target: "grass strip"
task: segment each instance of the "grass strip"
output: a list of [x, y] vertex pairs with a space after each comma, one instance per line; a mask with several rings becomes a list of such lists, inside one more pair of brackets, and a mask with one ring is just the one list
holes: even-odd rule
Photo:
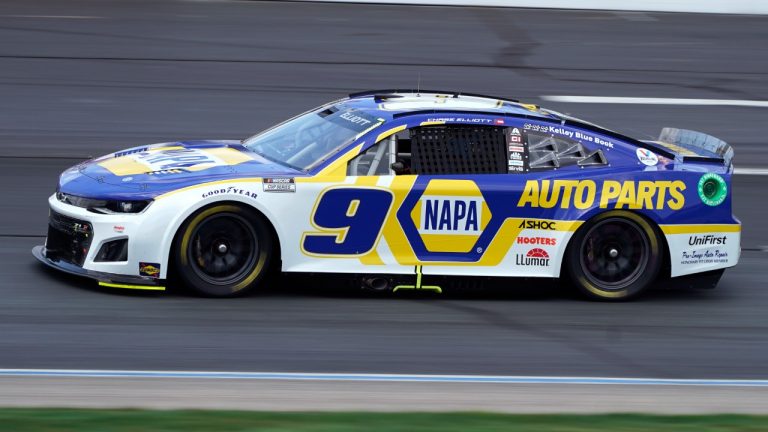
[[599, 431], [624, 432], [654, 431], [701, 432], [768, 431], [768, 416], [728, 415], [696, 415], [674, 416], [630, 414], [582, 415], [517, 415], [482, 413], [355, 413], [256, 412], [246, 411], [186, 411], [67, 409], [0, 409], [0, 431], [29, 432], [89, 432], [180, 431], [187, 432], [206, 431], [229, 432], [251, 431], [268, 432], [343, 432], [362, 431], [391, 432], [498, 432], [594, 432]]

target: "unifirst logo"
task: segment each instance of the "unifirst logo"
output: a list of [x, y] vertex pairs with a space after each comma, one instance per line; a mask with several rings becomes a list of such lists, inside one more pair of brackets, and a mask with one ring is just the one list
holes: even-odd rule
[[419, 232], [433, 234], [478, 234], [482, 225], [482, 206], [483, 200], [479, 198], [458, 198], [439, 196], [421, 196], [421, 218]]
[[667, 208], [674, 210], [680, 210], [684, 204], [684, 196], [682, 192], [687, 188], [683, 181], [605, 181], [598, 183], [592, 180], [528, 180], [517, 206], [519, 207], [555, 208], [553, 207], [585, 209], [594, 207], [598, 191], [600, 192], [599, 207], [604, 208], [652, 209], [659, 210]]

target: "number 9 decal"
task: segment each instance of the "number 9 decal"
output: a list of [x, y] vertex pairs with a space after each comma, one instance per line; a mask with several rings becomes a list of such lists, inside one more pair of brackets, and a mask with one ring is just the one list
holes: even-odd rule
[[361, 255], [369, 252], [375, 247], [385, 221], [388, 215], [393, 199], [392, 193], [386, 190], [363, 188], [334, 188], [323, 191], [318, 200], [310, 221], [320, 232], [305, 233], [302, 240], [302, 246], [304, 251], [309, 254], [322, 255]]

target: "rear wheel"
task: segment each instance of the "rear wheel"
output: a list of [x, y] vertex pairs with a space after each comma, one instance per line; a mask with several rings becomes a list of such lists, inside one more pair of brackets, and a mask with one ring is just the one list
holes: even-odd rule
[[630, 212], [612, 211], [599, 215], [585, 224], [575, 235], [568, 250], [566, 266], [571, 280], [582, 292], [592, 299], [605, 300], [626, 300], [639, 294], [655, 281], [661, 268], [662, 260], [662, 248], [657, 231], [650, 223], [640, 216]]
[[227, 297], [245, 294], [255, 288], [266, 272], [272, 257], [272, 237], [262, 216], [253, 210], [231, 204], [221, 204], [206, 208], [192, 216], [183, 224], [175, 241], [174, 254], [178, 276], [185, 285], [202, 295], [214, 297]]

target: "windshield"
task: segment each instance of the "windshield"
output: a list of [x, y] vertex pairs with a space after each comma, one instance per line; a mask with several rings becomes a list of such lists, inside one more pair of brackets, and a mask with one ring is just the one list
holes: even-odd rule
[[353, 141], [355, 137], [377, 125], [382, 121], [361, 111], [353, 109], [347, 109], [341, 110], [335, 107], [330, 107], [307, 113], [299, 116], [253, 137], [245, 141], [244, 145], [252, 151], [277, 162], [282, 163], [301, 170], [307, 170], [325, 160]]

